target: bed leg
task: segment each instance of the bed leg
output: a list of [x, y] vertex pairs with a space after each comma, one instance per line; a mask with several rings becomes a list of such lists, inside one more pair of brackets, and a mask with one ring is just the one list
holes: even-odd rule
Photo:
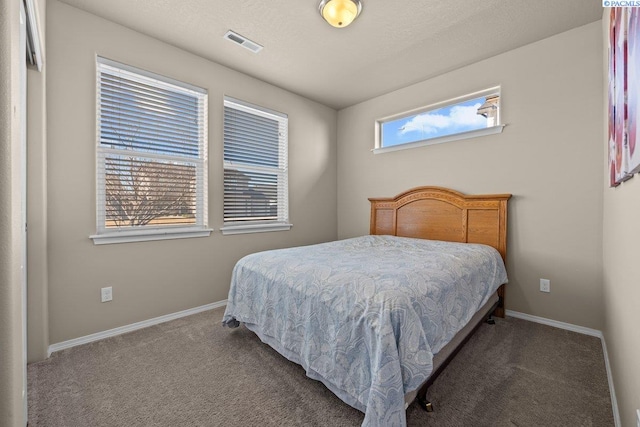
[[490, 325], [495, 325], [495, 321], [492, 317], [492, 315], [488, 315], [490, 316], [486, 319], [486, 323]]
[[432, 403], [426, 399], [426, 393], [425, 396], [418, 395], [417, 399], [419, 404], [424, 410], [428, 412], [432, 412], [434, 411]]
[[493, 313], [496, 317], [504, 318], [505, 316], [505, 307], [504, 303], [505, 297], [505, 286], [504, 284], [499, 287], [497, 291], [499, 298], [498, 306], [496, 308]]

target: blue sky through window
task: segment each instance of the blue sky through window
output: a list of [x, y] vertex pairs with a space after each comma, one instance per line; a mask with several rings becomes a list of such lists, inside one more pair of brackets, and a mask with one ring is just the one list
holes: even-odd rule
[[381, 146], [386, 147], [409, 143], [470, 131], [487, 127], [487, 118], [477, 114], [477, 109], [485, 103], [486, 95], [456, 104], [382, 123], [381, 127], [382, 139]]

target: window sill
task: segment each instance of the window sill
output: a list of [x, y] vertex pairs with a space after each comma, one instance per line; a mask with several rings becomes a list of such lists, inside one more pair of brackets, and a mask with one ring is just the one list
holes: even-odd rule
[[279, 223], [277, 224], [256, 224], [234, 225], [230, 225], [224, 226], [220, 229], [223, 235], [243, 234], [250, 233], [272, 232], [279, 231], [286, 231], [291, 230], [292, 224], [285, 224]]
[[200, 228], [196, 229], [190, 228], [178, 228], [174, 229], [160, 229], [146, 230], [124, 231], [115, 231], [102, 234], [93, 235], [89, 236], [93, 241], [95, 245], [125, 243], [151, 241], [189, 238], [206, 237], [210, 236], [212, 229], [208, 229]]
[[372, 150], [374, 154], [377, 154], [395, 151], [425, 146], [466, 139], [489, 135], [493, 134], [502, 133], [503, 129], [506, 125], [503, 124], [486, 128], [435, 138], [403, 144], [385, 147], [376, 148]]

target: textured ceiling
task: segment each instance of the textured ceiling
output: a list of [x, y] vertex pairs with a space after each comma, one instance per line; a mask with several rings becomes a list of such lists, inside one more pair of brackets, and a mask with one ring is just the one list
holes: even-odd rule
[[[64, 2], [229, 67], [337, 109], [345, 107], [585, 24], [599, 20], [603, 14], [600, 0], [363, 0], [362, 15], [349, 27], [337, 30], [324, 22], [318, 12], [318, 0], [63, 0]], [[222, 38], [229, 28], [264, 46], [257, 55]]]

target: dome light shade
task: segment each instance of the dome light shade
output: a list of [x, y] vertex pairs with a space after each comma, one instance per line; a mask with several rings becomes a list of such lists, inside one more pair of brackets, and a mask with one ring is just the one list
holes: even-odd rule
[[323, 18], [332, 26], [338, 28], [342, 28], [351, 24], [357, 17], [360, 14], [362, 7], [360, 0], [322, 0], [319, 5], [319, 11]]

